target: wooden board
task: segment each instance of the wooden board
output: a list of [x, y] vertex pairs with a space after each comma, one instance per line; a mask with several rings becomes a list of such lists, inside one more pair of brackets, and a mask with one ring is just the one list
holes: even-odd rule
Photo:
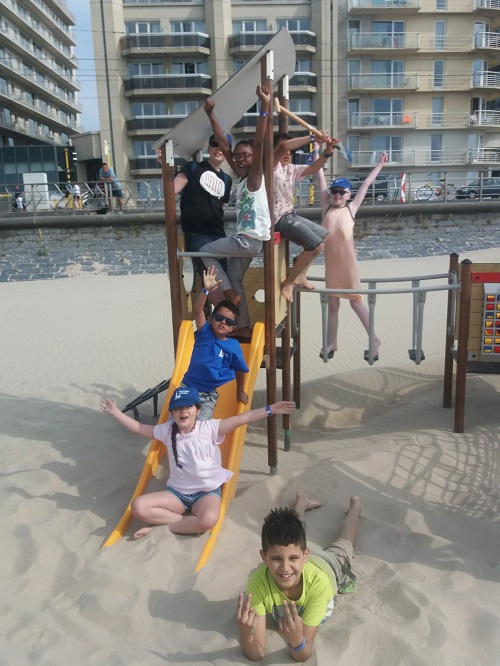
[[[233, 125], [240, 120], [242, 115], [257, 102], [256, 87], [261, 81], [261, 61], [267, 51], [272, 50], [274, 55], [274, 73], [275, 89], [283, 76], [287, 75], [292, 76], [295, 70], [295, 50], [292, 38], [286, 29], [282, 28], [276, 35], [254, 55], [250, 61], [222, 85], [211, 97], [215, 104], [215, 113], [220, 124], [224, 130], [230, 131]], [[167, 140], [173, 139], [174, 154], [185, 159], [191, 159], [196, 152], [206, 147], [210, 136], [212, 132], [210, 123], [202, 105], [181, 121], [153, 145], [153, 150], [159, 150]]]

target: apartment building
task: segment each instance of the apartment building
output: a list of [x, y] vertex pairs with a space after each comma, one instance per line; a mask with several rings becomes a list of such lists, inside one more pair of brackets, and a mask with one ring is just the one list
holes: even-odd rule
[[[75, 74], [77, 66], [73, 51], [75, 44], [72, 29], [75, 21], [64, 0], [0, 0], [0, 150], [1, 154], [0, 183], [9, 183], [23, 172], [37, 170], [30, 167], [30, 162], [41, 171], [47, 173], [50, 180], [57, 181], [59, 177], [57, 161], [61, 159], [58, 147], [69, 145], [69, 137], [79, 131], [78, 114], [82, 111], [77, 98], [79, 87]], [[40, 146], [36, 151], [26, 146]]]
[[[387, 171], [397, 174], [408, 171], [438, 180], [443, 173], [452, 173], [459, 182], [483, 173], [500, 174], [500, 4], [500, 0], [281, 0], [178, 0], [100, 0], [92, 13], [102, 139], [111, 146], [110, 158], [122, 179], [142, 181], [160, 177], [152, 143], [196, 108], [249, 59], [280, 27], [288, 28], [296, 48], [295, 74], [290, 81], [290, 109], [310, 123], [344, 139], [354, 157], [351, 165], [336, 155], [330, 166], [332, 174], [366, 174], [384, 150], [390, 155]], [[230, 130], [236, 139], [253, 133], [258, 113], [255, 106]], [[293, 133], [303, 129], [290, 124]]]

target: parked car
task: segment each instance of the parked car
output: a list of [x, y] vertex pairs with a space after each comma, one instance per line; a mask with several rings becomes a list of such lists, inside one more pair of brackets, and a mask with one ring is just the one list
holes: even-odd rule
[[[390, 185], [389, 176], [382, 173], [369, 188], [364, 200], [368, 202], [373, 198], [377, 201], [382, 201], [390, 197]], [[365, 178], [361, 177], [347, 175], [347, 179], [352, 183], [351, 200], [355, 196], [358, 190]]]
[[489, 178], [483, 178], [481, 189], [481, 180], [477, 179], [465, 186], [456, 190], [456, 199], [468, 199], [473, 200], [482, 197], [500, 198], [500, 177], [487, 177]]

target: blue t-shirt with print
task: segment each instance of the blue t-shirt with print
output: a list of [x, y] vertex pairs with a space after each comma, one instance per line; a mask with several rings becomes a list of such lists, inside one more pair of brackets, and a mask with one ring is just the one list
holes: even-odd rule
[[183, 383], [203, 392], [209, 392], [235, 379], [235, 371], [248, 372], [248, 367], [245, 361], [240, 344], [237, 340], [230, 338], [223, 340], [216, 338], [208, 321], [196, 332], [194, 345], [190, 363], [187, 371], [183, 379]]

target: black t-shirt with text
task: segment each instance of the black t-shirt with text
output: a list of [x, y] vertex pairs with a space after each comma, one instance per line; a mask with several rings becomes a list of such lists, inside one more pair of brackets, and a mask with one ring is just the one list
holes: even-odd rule
[[217, 237], [225, 236], [223, 217], [223, 204], [229, 201], [231, 186], [231, 179], [222, 171], [216, 171], [207, 161], [202, 161], [193, 168], [193, 162], [186, 163], [181, 171], [188, 179], [187, 183], [182, 192], [181, 201], [181, 225], [184, 232], [202, 234]]

